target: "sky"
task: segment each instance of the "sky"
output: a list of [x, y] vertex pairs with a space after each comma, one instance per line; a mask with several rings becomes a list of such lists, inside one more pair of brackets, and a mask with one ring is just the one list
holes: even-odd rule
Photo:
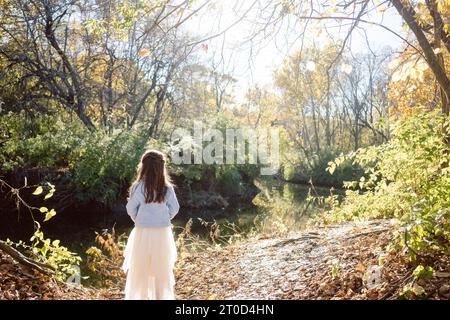
[[[206, 41], [207, 48], [203, 45], [204, 49], [200, 58], [220, 66], [220, 70], [231, 74], [238, 80], [233, 89], [238, 103], [242, 100], [247, 89], [255, 85], [262, 86], [271, 84], [273, 72], [281, 66], [284, 59], [291, 53], [300, 49], [302, 44], [307, 45], [313, 42], [319, 46], [326, 43], [329, 35], [335, 40], [342, 39], [347, 35], [349, 22], [340, 27], [336, 21], [320, 22], [309, 26], [302, 41], [297, 38], [303, 29], [302, 25], [293, 26], [291, 22], [288, 26], [289, 17], [284, 19], [276, 34], [269, 28], [264, 35], [256, 37], [257, 43], [251, 43], [247, 38], [254, 33], [255, 24], [267, 20], [257, 8], [247, 11], [253, 1], [247, 0], [212, 0], [208, 6], [198, 14], [191, 18], [187, 24], [187, 29], [203, 38], [208, 37], [208, 35], [220, 33], [226, 30], [224, 34]], [[402, 42], [396, 35], [378, 26], [362, 23], [353, 31], [348, 47], [352, 53], [361, 53], [380, 50], [386, 47], [400, 50]], [[382, 24], [401, 35], [405, 36], [401, 19], [393, 7], [383, 12], [372, 11], [364, 19]], [[246, 19], [238, 22], [236, 21], [246, 13]], [[269, 0], [262, 0], [261, 3], [274, 4]], [[334, 0], [329, 0], [331, 4]]]

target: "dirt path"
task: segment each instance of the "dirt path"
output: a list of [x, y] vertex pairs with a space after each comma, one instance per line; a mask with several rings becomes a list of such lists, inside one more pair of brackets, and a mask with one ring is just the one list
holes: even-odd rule
[[311, 230], [300, 234], [292, 234], [285, 238], [265, 239], [257, 239], [247, 242], [243, 245], [208, 251], [187, 257], [177, 272], [177, 291], [179, 299], [268, 299], [331, 298], [364, 298], [367, 292], [363, 279], [369, 267], [377, 262], [384, 246], [390, 241], [391, 235], [390, 221], [371, 221], [358, 223], [350, 223]]
[[[414, 266], [409, 263], [405, 251], [387, 250], [387, 245], [392, 243], [394, 228], [391, 221], [379, 220], [355, 223], [348, 223], [320, 228], [310, 229], [302, 233], [294, 233], [284, 237], [262, 238], [242, 241], [241, 243], [223, 248], [212, 248], [186, 256], [180, 255], [176, 271], [176, 287], [177, 299], [386, 299], [397, 298], [404, 293], [405, 285], [413, 285], [420, 296], [410, 295], [409, 298], [423, 298], [423, 292], [430, 299], [450, 299], [450, 257], [444, 256], [435, 261], [435, 269], [440, 274], [428, 279], [413, 280], [412, 273]], [[102, 289], [84, 288], [72, 289], [46, 276], [31, 274], [7, 256], [0, 252], [0, 299], [123, 299], [123, 284], [114, 289]], [[382, 267], [378, 265], [382, 259]]]

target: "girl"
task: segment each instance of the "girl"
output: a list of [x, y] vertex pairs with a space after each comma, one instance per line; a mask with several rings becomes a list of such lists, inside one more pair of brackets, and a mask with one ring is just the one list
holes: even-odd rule
[[151, 150], [144, 153], [140, 162], [137, 179], [131, 186], [129, 199], [126, 206], [127, 212], [135, 224], [134, 228], [129, 237], [124, 253], [125, 258], [123, 268], [127, 275], [125, 291], [125, 300], [144, 299], [170, 300], [175, 299], [174, 290], [175, 279], [173, 272], [174, 265], [177, 258], [177, 254], [171, 226], [171, 220], [178, 213], [179, 204], [168, 174], [164, 154], [155, 150]]

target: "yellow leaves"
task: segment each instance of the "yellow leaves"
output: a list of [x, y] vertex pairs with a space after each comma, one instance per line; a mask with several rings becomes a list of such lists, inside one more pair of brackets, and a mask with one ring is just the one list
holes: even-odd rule
[[50, 192], [46, 194], [44, 198], [44, 200], [46, 200], [53, 196], [54, 192]]
[[418, 23], [421, 27], [423, 27], [430, 23], [432, 23], [432, 19], [429, 13], [428, 9], [424, 3], [420, 3], [420, 2], [416, 5], [415, 9], [416, 13], [415, 18]]
[[44, 222], [45, 222], [49, 220], [56, 215], [56, 211], [53, 209], [52, 209], [49, 211], [47, 207], [42, 207], [38, 209], [41, 213], [45, 213], [45, 217]]
[[426, 293], [424, 288], [416, 283], [415, 282], [411, 289], [412, 292], [417, 296], [421, 296], [425, 294]]
[[56, 215], [56, 211], [53, 209], [52, 209], [46, 213], [44, 221], [45, 222], [49, 220]]
[[402, 81], [410, 79], [411, 80], [417, 80], [423, 83], [424, 77], [424, 72], [429, 68], [427, 63], [422, 59], [417, 60], [415, 61], [411, 60], [401, 63], [398, 59], [394, 59], [389, 65], [390, 69], [396, 68], [395, 72], [393, 73], [391, 81], [394, 82]]
[[319, 27], [318, 27], [313, 30], [311, 30], [311, 31], [313, 35], [315, 39], [316, 37], [316, 39], [322, 36], [323, 32], [323, 28]]
[[43, 188], [40, 186], [38, 186], [32, 194], [35, 195], [39, 195], [43, 192]]
[[362, 273], [364, 273], [366, 269], [366, 268], [363, 264], [359, 263], [355, 268], [356, 271]]
[[424, 288], [415, 282], [413, 283], [409, 283], [403, 287], [402, 294], [407, 297], [409, 296], [409, 292], [410, 293], [414, 294], [414, 296], [419, 297], [425, 296], [426, 294], [426, 292]]
[[[393, 72], [389, 87], [388, 95], [389, 99], [392, 103], [393, 108], [390, 108], [390, 116], [398, 114], [409, 115], [414, 113], [423, 111], [426, 106], [430, 106], [435, 97], [435, 92], [437, 85], [433, 73], [424, 60], [417, 55], [413, 50], [407, 50], [395, 59], [389, 65], [389, 69]], [[449, 54], [444, 50], [437, 48], [434, 53], [443, 54], [445, 61], [449, 61]], [[447, 64], [446, 69], [450, 73], [450, 65]]]
[[341, 67], [342, 72], [346, 73], [347, 74], [351, 74], [351, 73], [353, 69], [351, 65], [347, 64], [343, 64]]
[[[47, 207], [43, 206], [37, 209], [42, 213], [45, 213], [45, 217], [44, 222], [48, 221], [49, 220], [54, 216], [56, 215], [56, 211], [53, 209], [49, 210]], [[51, 187], [50, 188], [49, 192], [45, 195], [44, 200], [46, 200], [53, 196], [53, 195], [56, 190], [54, 185], [48, 182], [47, 184]], [[44, 190], [42, 186], [38, 186], [34, 192], [31, 194], [35, 195], [39, 195], [42, 194]], [[33, 208], [36, 209], [38, 208]]]
[[450, 0], [437, 0], [437, 7], [439, 12], [444, 16], [448, 15], [449, 12], [450, 14]]
[[388, 6], [386, 5], [381, 5], [376, 7], [378, 8], [376, 9], [379, 13], [383, 14], [388, 8]]
[[124, 235], [116, 236], [113, 229], [112, 234], [106, 231], [101, 235], [97, 233], [96, 240], [100, 247], [93, 246], [86, 250], [86, 253], [88, 257], [87, 262], [87, 266], [91, 271], [95, 272], [100, 276], [102, 285], [106, 287], [116, 286], [118, 282], [123, 281], [123, 273], [121, 269], [116, 267], [123, 265], [123, 253]]
[[[108, 63], [109, 57], [103, 53], [96, 62], [96, 63], [92, 65], [90, 69], [88, 74], [90, 81], [102, 86], [105, 86], [107, 77], [110, 70], [108, 67], [109, 61]], [[126, 79], [118, 72], [112, 72], [112, 87], [115, 92], [121, 92], [126, 86]], [[92, 106], [95, 111], [100, 110], [97, 104], [93, 104]], [[79, 59], [77, 62], [80, 66], [84, 63], [83, 59]], [[93, 111], [96, 117], [100, 115]], [[84, 58], [84, 56], [81, 57]]]
[[56, 190], [54, 185], [48, 182], [47, 184], [50, 186], [50, 190], [49, 191], [44, 198], [44, 200], [46, 200], [52, 197], [54, 194]]
[[444, 24], [443, 28], [446, 33], [449, 34], [450, 34], [450, 24]]
[[338, 7], [337, 6], [333, 6], [328, 10], [327, 10], [325, 14], [329, 15], [333, 15], [337, 13], [338, 9]]
[[328, 162], [328, 167], [326, 168], [326, 172], [327, 170], [332, 176], [333, 174], [334, 173], [337, 166], [335, 162], [331, 161], [332, 162]]
[[107, 64], [104, 62], [98, 62], [91, 70], [91, 79], [96, 82], [100, 83], [104, 81], [104, 74], [106, 73], [107, 69]]
[[140, 50], [139, 49], [138, 55], [141, 57], [147, 57], [151, 55], [151, 51], [148, 49], [144, 48]]

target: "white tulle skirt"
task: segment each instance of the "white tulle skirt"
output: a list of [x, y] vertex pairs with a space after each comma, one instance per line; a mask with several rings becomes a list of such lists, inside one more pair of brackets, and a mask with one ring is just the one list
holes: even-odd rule
[[127, 275], [125, 291], [125, 300], [175, 300], [174, 290], [175, 280], [173, 272], [174, 267], [177, 257], [176, 247], [171, 227], [153, 228], [147, 228], [135, 227], [130, 234], [124, 253], [125, 259], [122, 268]]

